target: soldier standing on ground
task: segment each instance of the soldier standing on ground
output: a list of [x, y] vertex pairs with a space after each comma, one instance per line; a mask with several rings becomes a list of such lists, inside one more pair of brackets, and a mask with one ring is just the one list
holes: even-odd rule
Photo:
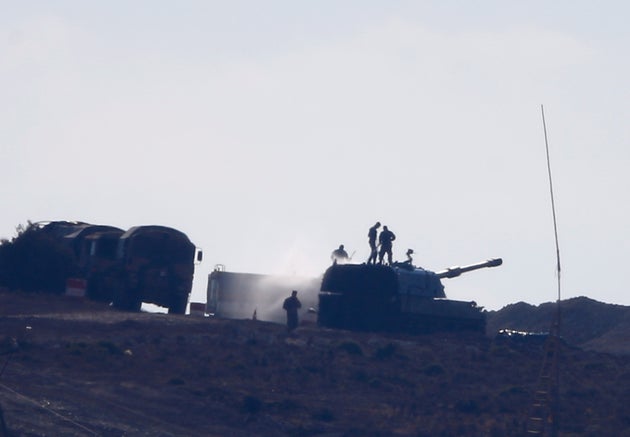
[[297, 291], [293, 289], [291, 296], [285, 299], [283, 303], [283, 308], [287, 313], [287, 327], [289, 332], [293, 331], [298, 325], [298, 311], [301, 307], [301, 303], [297, 297]]
[[380, 251], [379, 254], [379, 264], [382, 264], [384, 256], [386, 253], [388, 257], [388, 265], [392, 265], [392, 243], [396, 238], [395, 234], [389, 230], [387, 226], [384, 226], [382, 231], [379, 236]]
[[343, 244], [336, 249], [331, 253], [331, 259], [334, 265], [335, 264], [344, 264], [348, 262], [349, 258], [349, 257], [347, 253], [344, 248]]
[[367, 263], [370, 264], [376, 264], [378, 252], [377, 251], [377, 246], [376, 242], [377, 238], [377, 231], [381, 224], [377, 221], [375, 225], [369, 228], [368, 237], [370, 249], [370, 256]]

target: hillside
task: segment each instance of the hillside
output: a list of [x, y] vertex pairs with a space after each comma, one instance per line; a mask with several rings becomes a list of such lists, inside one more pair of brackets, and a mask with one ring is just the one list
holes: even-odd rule
[[[541, 345], [495, 341], [489, 336], [444, 334], [411, 337], [329, 330], [306, 324], [289, 336], [282, 325], [250, 320], [230, 320], [176, 315], [118, 312], [94, 302], [54, 296], [0, 293], [0, 321], [2, 328], [0, 401], [11, 436], [328, 436], [520, 436], [542, 359]], [[605, 354], [563, 345], [561, 354], [560, 427], [563, 436], [630, 435], [630, 357]]]
[[[585, 297], [578, 297], [566, 300], [560, 302], [561, 316], [561, 335], [569, 343], [587, 350], [630, 355], [630, 307], [626, 306], [602, 303]], [[509, 329], [533, 332], [545, 332], [549, 331], [553, 313], [555, 309], [555, 303], [547, 303], [535, 306], [523, 302], [519, 302], [505, 307], [498, 311], [488, 312], [487, 333], [494, 334], [500, 329]]]

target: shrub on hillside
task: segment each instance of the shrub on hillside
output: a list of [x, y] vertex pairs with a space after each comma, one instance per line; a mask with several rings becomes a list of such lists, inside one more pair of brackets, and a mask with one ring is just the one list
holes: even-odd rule
[[357, 343], [353, 341], [346, 341], [338, 345], [339, 349], [343, 350], [349, 354], [352, 355], [357, 355], [361, 356], [363, 355], [363, 351], [360, 345]]
[[75, 273], [75, 265], [74, 256], [70, 248], [65, 246], [46, 232], [44, 229], [29, 222], [26, 226], [18, 225], [17, 236], [10, 240], [1, 240], [0, 245], [0, 284], [10, 289], [33, 292], [64, 293], [66, 280]]

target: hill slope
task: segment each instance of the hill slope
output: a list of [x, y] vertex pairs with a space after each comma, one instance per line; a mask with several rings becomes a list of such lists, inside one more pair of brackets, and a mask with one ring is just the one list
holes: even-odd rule
[[[329, 330], [305, 325], [289, 336], [284, 326], [252, 320], [229, 320], [160, 314], [134, 314], [112, 311], [105, 305], [57, 296], [0, 294], [0, 321], [5, 339], [1, 348], [3, 373], [0, 378], [0, 401], [8, 427], [14, 436], [200, 436], [520, 436], [543, 355], [540, 345], [506, 343], [481, 335], [440, 334], [411, 337]], [[630, 358], [562, 346], [560, 429], [563, 435], [630, 435]]]
[[[585, 349], [620, 354], [630, 354], [630, 307], [626, 306], [602, 303], [585, 297], [579, 297], [561, 301], [561, 336], [570, 343]], [[487, 334], [495, 334], [501, 329], [509, 329], [533, 332], [545, 332], [549, 330], [555, 308], [555, 303], [547, 303], [535, 306], [521, 302], [504, 307], [498, 311], [488, 312]]]

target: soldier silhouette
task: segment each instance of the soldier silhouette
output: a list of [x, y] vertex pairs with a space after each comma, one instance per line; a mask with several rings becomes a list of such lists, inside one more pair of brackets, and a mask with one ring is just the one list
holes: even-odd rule
[[415, 268], [413, 264], [413, 260], [412, 256], [414, 253], [413, 249], [408, 249], [406, 253], [407, 259], [407, 260], [400, 262], [395, 262], [394, 261], [393, 266], [406, 269], [407, 270], [414, 270]]
[[377, 221], [375, 225], [369, 228], [368, 235], [368, 240], [370, 248], [370, 256], [367, 262], [369, 264], [376, 264], [377, 260], [377, 256], [378, 254], [376, 241], [377, 239], [377, 232], [378, 228], [382, 225]]
[[412, 256], [414, 253], [413, 249], [408, 249], [406, 253], [407, 259], [407, 260], [403, 262], [412, 266], [413, 260]]
[[389, 230], [387, 226], [383, 226], [383, 231], [380, 233], [379, 238], [380, 249], [379, 256], [379, 264], [382, 264], [384, 256], [387, 255], [388, 265], [392, 265], [392, 243], [396, 238], [395, 234]]
[[287, 313], [287, 328], [289, 332], [290, 332], [297, 328], [298, 324], [298, 311], [301, 307], [301, 303], [297, 297], [297, 291], [293, 289], [291, 296], [285, 299], [283, 303], [283, 308]]
[[344, 264], [348, 262], [349, 258], [348, 254], [345, 250], [343, 244], [336, 249], [331, 253], [331, 259], [334, 265], [335, 264]]

